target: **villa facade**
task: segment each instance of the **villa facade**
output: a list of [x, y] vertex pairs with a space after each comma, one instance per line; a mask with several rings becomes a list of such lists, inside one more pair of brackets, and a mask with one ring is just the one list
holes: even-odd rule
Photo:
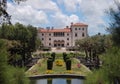
[[56, 29], [52, 27], [53, 28], [45, 28], [47, 29], [43, 28], [39, 28], [38, 31], [38, 38], [40, 38], [40, 41], [41, 39], [43, 45], [49, 47], [68, 47], [75, 46], [75, 42], [76, 40], [86, 38], [88, 35], [88, 25], [83, 23], [71, 23], [71, 24], [70, 26], [66, 26], [65, 28], [60, 29], [56, 28]]

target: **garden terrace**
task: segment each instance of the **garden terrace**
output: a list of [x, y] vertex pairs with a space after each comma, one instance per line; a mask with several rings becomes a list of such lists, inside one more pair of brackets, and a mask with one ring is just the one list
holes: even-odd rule
[[[38, 76], [46, 75], [50, 75], [48, 74], [53, 75], [62, 75], [60, 74], [68, 75], [69, 74], [74, 75], [85, 76], [89, 73], [91, 73], [91, 71], [85, 66], [81, 63], [80, 62], [78, 59], [71, 57], [73, 58], [70, 57], [72, 63], [71, 68], [71, 70], [66, 70], [66, 66], [62, 56], [62, 54], [57, 54], [55, 58], [55, 61], [53, 63], [53, 69], [51, 70], [47, 70], [47, 59], [49, 58], [43, 58], [38, 60], [36, 64], [34, 65], [26, 72], [27, 76], [32, 77], [32, 76], [36, 76], [40, 75]], [[62, 60], [63, 64], [63, 65], [60, 66], [56, 65], [56, 60]]]

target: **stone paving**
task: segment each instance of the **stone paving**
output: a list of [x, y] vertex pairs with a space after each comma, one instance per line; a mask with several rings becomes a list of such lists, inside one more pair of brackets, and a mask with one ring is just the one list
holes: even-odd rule
[[60, 53], [67, 52], [65, 47], [58, 49], [54, 47], [52, 49], [51, 47], [51, 52]]
[[76, 51], [67, 51], [66, 48], [67, 47], [62, 47], [59, 49], [55, 48], [57, 47], [52, 47], [50, 52], [61, 53], [66, 52], [67, 53], [74, 52]]

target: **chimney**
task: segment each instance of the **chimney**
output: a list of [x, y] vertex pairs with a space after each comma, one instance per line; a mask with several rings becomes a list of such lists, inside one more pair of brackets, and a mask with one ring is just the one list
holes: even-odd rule
[[53, 28], [55, 27], [51, 27], [51, 30], [55, 29]]
[[69, 26], [66, 26], [66, 28], [69, 28]]
[[73, 25], [73, 22], [71, 22], [71, 25]]
[[49, 28], [51, 27], [46, 27], [47, 30], [51, 29]]

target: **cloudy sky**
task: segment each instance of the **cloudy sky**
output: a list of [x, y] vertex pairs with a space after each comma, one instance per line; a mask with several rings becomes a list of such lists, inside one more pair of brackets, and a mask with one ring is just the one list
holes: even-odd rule
[[106, 34], [106, 30], [105, 30], [108, 25], [109, 21], [106, 13], [104, 12], [107, 10], [111, 7], [115, 7], [115, 4], [113, 0], [28, 0], [25, 2], [23, 2], [18, 5], [19, 4], [14, 3], [9, 1], [8, 4], [8, 8], [7, 10], [10, 15], [12, 15], [12, 22], [13, 24], [17, 22], [19, 22], [26, 25], [30, 24], [37, 27], [45, 27], [43, 28], [50, 27], [59, 28], [63, 28], [68, 25], [72, 22], [74, 23], [79, 22], [83, 23], [88, 24], [89, 28], [88, 33], [89, 31], [89, 35], [94, 35], [98, 33], [99, 32], [103, 34]]

